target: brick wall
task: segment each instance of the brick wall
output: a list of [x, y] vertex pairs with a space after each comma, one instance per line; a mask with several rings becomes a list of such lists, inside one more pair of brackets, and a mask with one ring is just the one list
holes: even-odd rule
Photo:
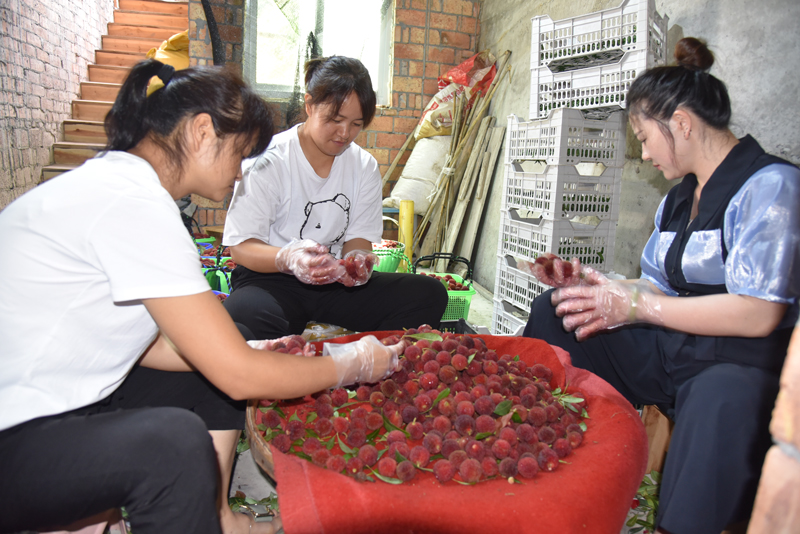
[[33, 2], [29, 0], [3, 0], [0, 4], [0, 18], [2, 25], [0, 48], [0, 71], [2, 75], [2, 89], [0, 93], [0, 209], [41, 181], [41, 168], [52, 162], [51, 148], [54, 142], [62, 139], [61, 122], [71, 116], [70, 102], [78, 97], [81, 78], [86, 76], [88, 64], [94, 63], [94, 51], [101, 48], [101, 36], [107, 33], [107, 23], [113, 19], [115, 0], [45, 0]]
[[[482, 0], [395, 0], [396, 12], [392, 107], [379, 108], [373, 123], [357, 137], [355, 142], [367, 150], [376, 158], [382, 175], [386, 172], [418, 120], [423, 109], [437, 91], [437, 78], [452, 67], [475, 54], [480, 27], [479, 18]], [[242, 0], [210, 0], [226, 49], [226, 62], [241, 66], [242, 54]], [[200, 0], [190, 0], [190, 56], [193, 64], [212, 64], [211, 42]], [[201, 226], [224, 224], [227, 202], [213, 203], [205, 199], [196, 198], [199, 207], [196, 217]], [[383, 191], [385, 197], [389, 194], [409, 155], [409, 150], [403, 157]], [[396, 227], [391, 223], [386, 223], [384, 237], [396, 236]], [[283, 115], [276, 109], [276, 118]], [[286, 103], [274, 103], [277, 108]]]

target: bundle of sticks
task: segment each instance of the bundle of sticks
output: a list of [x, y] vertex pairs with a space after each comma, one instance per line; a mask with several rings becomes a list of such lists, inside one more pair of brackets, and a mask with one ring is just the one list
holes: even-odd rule
[[[506, 127], [494, 127], [495, 118], [486, 114], [495, 92], [503, 83], [511, 68], [507, 65], [511, 52], [507, 51], [496, 61], [497, 69], [495, 77], [485, 93], [479, 93], [469, 107], [463, 94], [456, 98], [450, 145], [442, 170], [439, 175], [429, 208], [418, 225], [413, 240], [413, 250], [421, 257], [437, 252], [454, 253], [458, 246], [458, 255], [470, 259], [481, 215], [486, 199], [493, 171]], [[384, 177], [384, 181], [389, 177], [402, 153], [410, 143], [413, 136], [413, 132]], [[436, 272], [446, 272], [448, 260], [439, 259], [434, 267]], [[462, 228], [462, 223], [469, 210], [470, 215]]]

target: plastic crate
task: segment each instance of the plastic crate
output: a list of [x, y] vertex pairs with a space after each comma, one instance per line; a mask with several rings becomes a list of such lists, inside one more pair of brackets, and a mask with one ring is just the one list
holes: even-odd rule
[[553, 72], [595, 66], [617, 61], [626, 51], [647, 51], [649, 66], [665, 65], [668, 56], [667, 43], [668, 17], [659, 15], [655, 9], [655, 0], [624, 0], [619, 6], [575, 17], [554, 21], [547, 15], [532, 17], [531, 68], [548, 66]]
[[528, 314], [508, 303], [497, 299], [493, 299], [494, 306], [493, 313], [493, 335], [520, 335], [526, 324], [528, 319]]
[[547, 291], [550, 287], [540, 283], [534, 276], [517, 269], [517, 260], [511, 256], [499, 256], [496, 271], [495, 295], [503, 300], [511, 303], [523, 310], [529, 310], [533, 299]]
[[618, 221], [621, 194], [622, 168], [606, 168], [603, 173], [597, 176], [582, 176], [574, 166], [548, 166], [543, 173], [516, 172], [514, 165], [508, 164], [506, 170], [506, 177], [504, 186], [503, 209], [515, 208], [529, 210], [533, 216], [551, 220], [568, 219], [575, 217], [594, 216], [601, 220]]
[[541, 254], [547, 252], [555, 254], [563, 258], [577, 257], [582, 264], [603, 272], [613, 270], [616, 221], [601, 221], [596, 227], [567, 220], [556, 221], [548, 220], [532, 220], [519, 217], [517, 210], [511, 209], [502, 211], [501, 216], [499, 254], [512, 256], [533, 261]]
[[601, 163], [608, 167], [621, 167], [625, 164], [626, 132], [627, 125], [624, 113], [612, 113], [605, 119], [586, 118], [579, 109], [562, 108], [551, 111], [542, 119], [521, 122], [514, 114], [508, 117], [506, 148], [506, 163], [518, 160], [536, 160], [543, 161], [550, 165], [572, 165], [589, 162]]
[[593, 118], [604, 118], [626, 106], [626, 95], [634, 79], [645, 70], [653, 65], [647, 63], [647, 50], [626, 52], [619, 63], [557, 73], [552, 73], [548, 67], [539, 67], [531, 69], [530, 119], [546, 118], [552, 109], [573, 108], [584, 110], [587, 115]]

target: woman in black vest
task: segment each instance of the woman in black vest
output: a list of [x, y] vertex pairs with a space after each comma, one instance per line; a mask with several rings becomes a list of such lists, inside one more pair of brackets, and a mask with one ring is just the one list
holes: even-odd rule
[[535, 299], [524, 335], [543, 339], [568, 351], [575, 366], [590, 370], [608, 381], [634, 404], [657, 404], [676, 420], [662, 479], [657, 520], [659, 532], [719, 534], [727, 525], [749, 518], [764, 457], [771, 442], [768, 427], [791, 331], [797, 321], [800, 290], [800, 170], [780, 159], [766, 154], [750, 135], [737, 139], [729, 129], [731, 106], [725, 85], [707, 72], [715, 60], [705, 44], [694, 38], [681, 39], [676, 48], [677, 65], [650, 69], [634, 81], [627, 96], [631, 127], [642, 144], [642, 155], [670, 180], [682, 178], [662, 202], [655, 216], [655, 229], [641, 256], [642, 279], [633, 281], [612, 281], [573, 260], [574, 275], [559, 258], [548, 266], [534, 265], [534, 274], [556, 288]]

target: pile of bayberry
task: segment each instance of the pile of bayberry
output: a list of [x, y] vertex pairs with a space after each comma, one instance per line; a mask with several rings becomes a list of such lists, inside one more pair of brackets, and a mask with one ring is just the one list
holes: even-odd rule
[[[408, 343], [401, 359], [402, 369], [376, 385], [363, 385], [354, 390], [339, 388], [306, 398], [313, 406], [302, 419], [297, 410], [287, 417], [285, 403], [262, 401], [259, 428], [274, 449], [302, 457], [320, 466], [364, 480], [375, 478], [394, 484], [412, 481], [419, 471], [430, 471], [442, 483], [450, 481], [471, 484], [500, 477], [532, 479], [541, 471], [553, 471], [582, 441], [585, 428], [586, 404], [581, 394], [550, 389], [552, 371], [542, 364], [529, 366], [517, 356], [499, 355], [478, 337], [439, 332], [425, 325], [417, 329], [408, 330], [403, 337]], [[384, 344], [398, 343], [397, 335], [381, 340]]]
[[433, 273], [427, 274], [423, 272], [421, 275], [432, 277], [442, 282], [446, 286], [449, 291], [468, 291], [471, 289], [469, 285], [466, 285], [459, 282], [449, 274], [442, 276]]

